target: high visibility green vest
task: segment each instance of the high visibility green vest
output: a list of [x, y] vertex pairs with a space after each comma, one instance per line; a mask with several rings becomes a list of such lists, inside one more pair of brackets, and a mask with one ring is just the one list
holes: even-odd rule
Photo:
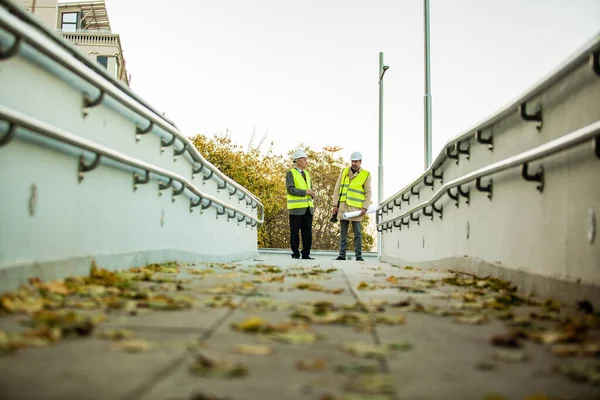
[[[287, 209], [296, 209], [301, 208], [314, 207], [312, 198], [308, 195], [302, 196], [295, 196], [288, 193], [287, 196]], [[305, 170], [306, 182], [301, 174], [295, 167], [290, 170], [294, 179], [295, 187], [299, 189], [306, 190], [311, 189], [311, 182], [309, 173]]]
[[346, 202], [347, 205], [358, 208], [362, 208], [365, 198], [365, 193], [363, 187], [364, 184], [369, 175], [369, 172], [365, 170], [361, 170], [357, 176], [350, 181], [348, 176], [349, 168], [344, 168], [341, 181], [340, 190], [340, 202]]

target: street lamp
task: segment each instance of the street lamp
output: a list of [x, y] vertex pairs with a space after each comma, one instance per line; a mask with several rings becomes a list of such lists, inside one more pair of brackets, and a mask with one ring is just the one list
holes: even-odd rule
[[[389, 66], [384, 65], [383, 58], [383, 52], [379, 52], [379, 57], [379, 155], [378, 178], [378, 201], [380, 205], [383, 200], [383, 78], [386, 72], [389, 68]], [[378, 255], [381, 256], [381, 232], [378, 232]]]
[[343, 149], [342, 147], [336, 146], [326, 146], [322, 148], [325, 150], [331, 152], [331, 156], [333, 157], [333, 153], [334, 153]]
[[424, 31], [425, 73], [425, 94], [424, 99], [425, 111], [424, 120], [425, 124], [424, 135], [424, 168], [425, 170], [431, 165], [432, 149], [431, 151], [432, 133], [432, 128], [431, 99], [432, 101], [431, 93], [430, 70], [430, 40], [429, 17], [429, 0], [424, 0]]

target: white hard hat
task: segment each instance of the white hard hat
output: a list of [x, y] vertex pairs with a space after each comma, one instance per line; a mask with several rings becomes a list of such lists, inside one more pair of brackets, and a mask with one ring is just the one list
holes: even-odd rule
[[302, 150], [298, 150], [294, 152], [293, 157], [294, 162], [297, 159], [301, 158], [305, 158], [307, 157], [306, 153]]
[[358, 160], [362, 160], [362, 154], [359, 152], [357, 151], [352, 153], [350, 158], [352, 162], [353, 161]]

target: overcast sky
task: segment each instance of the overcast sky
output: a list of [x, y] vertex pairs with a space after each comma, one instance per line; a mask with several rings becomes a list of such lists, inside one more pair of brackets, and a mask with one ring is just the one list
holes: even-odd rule
[[[283, 155], [303, 143], [318, 151], [327, 145], [344, 148], [336, 154], [347, 160], [351, 152], [358, 150], [363, 153], [363, 167], [372, 172], [374, 198], [377, 202], [378, 138], [378, 82], [379, 52], [383, 52], [385, 63], [390, 66], [384, 78], [384, 198], [388, 198], [423, 172], [423, 129], [424, 59], [423, 0], [168, 0], [106, 0], [112, 30], [120, 34], [133, 90], [172, 120], [185, 135], [224, 133], [227, 129], [235, 142], [246, 146], [256, 129], [256, 144], [266, 134], [266, 145], [273, 141], [275, 153]], [[446, 142], [477, 124], [517, 97], [600, 32], [600, 0], [430, 0], [433, 159]]]

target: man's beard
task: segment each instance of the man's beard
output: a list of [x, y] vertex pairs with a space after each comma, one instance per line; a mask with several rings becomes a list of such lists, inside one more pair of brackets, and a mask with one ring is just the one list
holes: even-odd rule
[[352, 166], [351, 169], [352, 172], [355, 173], [358, 171], [358, 167], [356, 167], [356, 168]]

